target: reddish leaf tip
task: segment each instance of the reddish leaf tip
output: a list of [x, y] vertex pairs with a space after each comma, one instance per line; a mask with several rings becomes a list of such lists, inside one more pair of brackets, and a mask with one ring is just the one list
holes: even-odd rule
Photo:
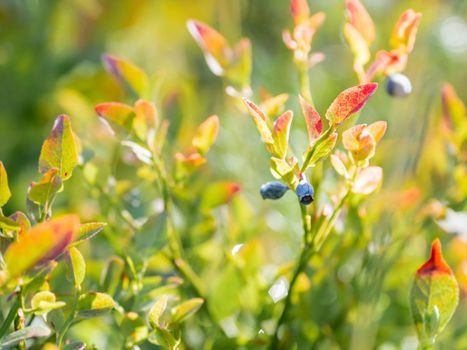
[[417, 271], [417, 275], [421, 276], [425, 275], [444, 274], [452, 275], [453, 273], [451, 269], [447, 263], [444, 259], [442, 255], [442, 248], [440, 240], [438, 238], [432, 242], [431, 251], [431, 255], [428, 261], [425, 262]]

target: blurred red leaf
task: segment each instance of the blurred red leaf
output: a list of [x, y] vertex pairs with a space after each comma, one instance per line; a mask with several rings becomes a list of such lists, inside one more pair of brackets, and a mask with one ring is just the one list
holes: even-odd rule
[[292, 16], [294, 20], [295, 25], [299, 24], [305, 20], [310, 16], [310, 10], [308, 5], [307, 0], [291, 0], [291, 3], [290, 8]]
[[34, 266], [55, 259], [64, 252], [67, 247], [73, 240], [79, 231], [80, 227], [79, 216], [71, 214], [36, 225], [8, 247], [5, 253], [5, 260], [9, 272], [12, 277], [17, 277]]
[[421, 276], [426, 275], [430, 275], [443, 274], [454, 275], [451, 269], [447, 263], [444, 259], [442, 255], [441, 247], [441, 243], [438, 238], [432, 242], [431, 253], [429, 260], [424, 263], [417, 271], [417, 275]]

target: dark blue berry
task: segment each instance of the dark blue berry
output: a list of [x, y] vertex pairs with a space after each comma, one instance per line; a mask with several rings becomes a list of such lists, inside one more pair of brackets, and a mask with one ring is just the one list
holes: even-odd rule
[[260, 193], [263, 199], [270, 199], [275, 200], [280, 198], [286, 193], [289, 188], [284, 184], [280, 182], [276, 181], [271, 181], [273, 182], [268, 182], [262, 185], [260, 189]]
[[391, 74], [387, 79], [386, 86], [387, 93], [392, 96], [400, 97], [404, 97], [410, 94], [412, 90], [412, 86], [411, 82], [408, 77], [404, 75], [399, 73]]
[[304, 205], [308, 205], [312, 203], [314, 200], [314, 190], [312, 185], [305, 180], [301, 180], [297, 186], [296, 191], [296, 195], [298, 196], [300, 203]]

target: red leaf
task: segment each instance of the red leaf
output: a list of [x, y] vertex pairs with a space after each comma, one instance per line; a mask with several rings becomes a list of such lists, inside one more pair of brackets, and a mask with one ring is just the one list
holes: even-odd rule
[[370, 96], [374, 93], [378, 86], [378, 83], [368, 83], [348, 88], [339, 94], [332, 103], [326, 112], [326, 117], [332, 126], [337, 126], [347, 119], [348, 117], [362, 108]]
[[302, 112], [304, 116], [309, 137], [310, 143], [314, 142], [321, 134], [323, 129], [323, 125], [322, 120], [318, 112], [314, 109], [312, 105], [307, 102], [302, 96], [299, 96], [299, 100]]
[[423, 264], [417, 271], [417, 276], [428, 275], [443, 274], [454, 275], [451, 269], [447, 263], [444, 259], [442, 255], [441, 247], [441, 243], [438, 238], [432, 242], [431, 255], [428, 261]]

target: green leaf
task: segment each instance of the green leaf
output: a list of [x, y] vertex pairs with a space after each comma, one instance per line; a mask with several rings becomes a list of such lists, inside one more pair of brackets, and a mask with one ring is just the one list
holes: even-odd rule
[[63, 348], [63, 350], [83, 350], [86, 348], [86, 344], [82, 342], [78, 341], [67, 344]]
[[181, 340], [180, 332], [177, 330], [173, 330], [173, 331], [161, 328], [156, 328], [150, 335], [148, 339], [149, 342], [156, 345], [162, 346], [168, 349], [173, 350], [178, 350], [180, 346]]
[[42, 179], [38, 183], [33, 182], [30, 187], [28, 193], [28, 198], [32, 201], [37, 204], [44, 205], [49, 204], [56, 194], [56, 193], [60, 191], [62, 187], [62, 180], [59, 173], [59, 169], [55, 168], [52, 168], [44, 174]]
[[113, 299], [110, 295], [104, 293], [92, 292], [88, 292], [90, 293], [83, 294], [79, 297], [78, 306], [78, 311], [80, 316], [87, 318], [91, 318], [100, 316], [110, 311], [115, 307], [115, 303]]
[[295, 188], [299, 180], [296, 172], [292, 166], [284, 159], [280, 159], [275, 157], [271, 157], [270, 162], [270, 170], [272, 174], [275, 178], [281, 179], [288, 184], [291, 188]]
[[178, 324], [182, 322], [188, 318], [193, 315], [200, 309], [204, 302], [204, 299], [200, 298], [194, 298], [184, 302], [177, 306], [172, 309], [172, 323]]
[[55, 121], [53, 128], [42, 146], [39, 161], [39, 172], [43, 174], [54, 168], [58, 169], [59, 174], [63, 181], [68, 179], [72, 174], [73, 169], [78, 163], [78, 148], [77, 139], [72, 130], [70, 119], [67, 115], [60, 115]]
[[56, 297], [54, 293], [47, 291], [42, 291], [37, 293], [32, 297], [31, 302], [31, 307], [35, 315], [39, 315], [46, 314], [52, 310], [60, 308], [65, 306], [67, 304], [64, 302], [60, 302], [56, 301]]
[[86, 265], [85, 260], [79, 250], [73, 247], [69, 248], [69, 264], [73, 275], [74, 285], [77, 290], [81, 290], [81, 285], [84, 280], [86, 271]]
[[285, 112], [280, 116], [277, 119], [274, 124], [273, 130], [273, 134], [275, 148], [277, 155], [281, 158], [285, 158], [287, 153], [289, 136], [291, 124], [293, 119], [293, 112], [289, 110]]
[[430, 259], [418, 269], [412, 287], [410, 297], [410, 303], [412, 315], [417, 331], [421, 343], [429, 343], [433, 342], [437, 335], [445, 328], [455, 311], [457, 307], [459, 299], [459, 288], [452, 271], [442, 256], [441, 248], [441, 244], [439, 240], [435, 240], [432, 244]]
[[76, 245], [92, 238], [105, 228], [106, 225], [107, 227], [107, 223], [103, 222], [94, 222], [90, 223], [81, 224], [80, 229], [78, 235], [76, 242], [72, 245]]
[[128, 345], [132, 345], [140, 343], [146, 339], [149, 332], [145, 322], [137, 313], [133, 312], [126, 313], [121, 325], [120, 326], [120, 330], [123, 336], [126, 340]]
[[109, 55], [104, 55], [102, 59], [107, 70], [126, 88], [128, 88], [139, 97], [144, 97], [148, 92], [149, 85], [149, 81], [148, 77], [145, 72], [138, 67], [132, 63], [124, 59], [115, 56]]
[[312, 166], [317, 163], [321, 159], [327, 157], [332, 151], [336, 143], [337, 137], [337, 133], [333, 132], [322, 141], [321, 143], [319, 139], [311, 149], [306, 157], [309, 158], [308, 166]]
[[0, 341], [0, 347], [12, 347], [23, 341], [33, 338], [48, 337], [51, 333], [50, 329], [44, 326], [30, 326], [23, 329], [14, 332], [4, 337]]
[[160, 320], [166, 309], [169, 296], [169, 295], [164, 294], [166, 295], [161, 295], [156, 301], [149, 311], [148, 315], [148, 319], [151, 326], [151, 327], [156, 328], [161, 328], [162, 326]]
[[76, 215], [67, 215], [56, 219], [45, 222], [35, 226], [26, 234], [21, 236], [20, 239], [11, 244], [7, 249], [5, 253], [5, 261], [11, 277], [17, 277], [37, 264], [46, 262], [54, 259], [62, 253], [73, 240], [79, 229], [79, 217]]
[[11, 193], [8, 184], [8, 177], [6, 171], [4, 167], [3, 162], [0, 161], [0, 207], [1, 207], [6, 204], [11, 196]]
[[16, 222], [10, 218], [9, 217], [5, 217], [0, 214], [0, 230], [1, 228], [4, 232], [19, 231], [21, 228], [20, 224]]
[[106, 265], [104, 272], [102, 275], [101, 286], [102, 284], [102, 290], [113, 296], [116, 292], [119, 286], [122, 282], [122, 277], [124, 272], [125, 264], [122, 258], [118, 257], [119, 256], [115, 256], [110, 258]]
[[198, 127], [195, 136], [193, 137], [192, 144], [197, 150], [202, 155], [206, 153], [214, 143], [217, 137], [219, 128], [219, 120], [218, 116], [214, 115], [208, 118], [202, 123]]
[[238, 183], [222, 181], [211, 184], [207, 187], [203, 193], [201, 200], [201, 210], [208, 210], [219, 206], [228, 203], [233, 197], [237, 193], [241, 190], [241, 189]]

